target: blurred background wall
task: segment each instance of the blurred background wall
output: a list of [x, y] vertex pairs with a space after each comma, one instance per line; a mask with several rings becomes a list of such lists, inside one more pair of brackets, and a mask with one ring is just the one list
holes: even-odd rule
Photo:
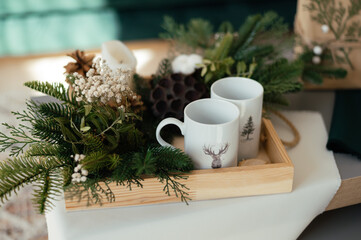
[[297, 4], [297, 0], [162, 0], [0, 0], [0, 56], [12, 56], [60, 52], [72, 49], [90, 49], [99, 48], [102, 42], [113, 39], [128, 40], [134, 40], [152, 38], [156, 38], [162, 30], [160, 26], [164, 15], [170, 15], [180, 22], [186, 22], [190, 19], [196, 17], [208, 19], [216, 26], [225, 20], [232, 22], [235, 26], [239, 26], [249, 14], [260, 13], [270, 10], [276, 11], [292, 26]]

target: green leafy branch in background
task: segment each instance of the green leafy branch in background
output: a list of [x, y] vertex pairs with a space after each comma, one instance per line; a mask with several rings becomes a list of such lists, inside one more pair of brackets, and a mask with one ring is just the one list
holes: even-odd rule
[[314, 55], [313, 51], [306, 46], [304, 46], [303, 53], [298, 56], [299, 60], [304, 61], [304, 68], [302, 74], [302, 78], [305, 82], [309, 82], [315, 84], [322, 84], [325, 77], [340, 79], [345, 78], [347, 74], [347, 70], [339, 67], [332, 67], [332, 59], [330, 51], [325, 50], [321, 57], [323, 65], [317, 65], [313, 63], [313, 59]]
[[213, 34], [213, 26], [208, 21], [201, 19], [193, 19], [186, 25], [176, 23], [174, 19], [165, 15], [163, 24], [160, 26], [167, 32], [159, 34], [161, 38], [170, 40], [174, 45], [175, 49], [184, 49], [186, 48], [189, 52], [193, 52], [200, 48], [205, 49], [209, 48], [212, 44]]
[[[283, 21], [283, 19], [273, 12], [268, 12], [262, 15], [258, 14], [249, 16], [243, 24], [239, 27], [238, 31], [234, 31], [234, 26], [228, 22], [223, 22], [219, 27], [217, 32], [213, 32], [213, 27], [209, 22], [199, 19], [192, 19], [187, 26], [175, 23], [173, 19], [169, 17], [165, 17], [163, 26], [166, 32], [160, 36], [171, 40], [178, 48], [175, 50], [182, 53], [187, 53], [190, 51], [199, 53], [204, 56], [203, 63], [198, 65], [201, 69], [201, 81], [205, 82], [209, 87], [215, 81], [221, 78], [229, 76], [238, 76], [252, 78], [260, 82], [265, 89], [265, 103], [270, 104], [285, 105], [288, 103], [282, 95], [286, 93], [300, 91], [302, 85], [299, 80], [303, 70], [303, 62], [299, 60], [290, 62], [280, 57], [283, 51], [292, 41], [288, 32], [288, 27]], [[194, 32], [194, 25], [198, 29], [204, 27], [203, 31]], [[203, 39], [200, 43], [193, 39]], [[194, 36], [199, 33], [198, 37]]]

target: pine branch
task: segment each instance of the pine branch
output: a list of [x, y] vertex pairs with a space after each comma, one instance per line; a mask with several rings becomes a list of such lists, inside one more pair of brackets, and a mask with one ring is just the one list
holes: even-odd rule
[[[33, 183], [39, 180], [46, 172], [50, 172], [56, 169], [59, 169], [64, 166], [64, 163], [56, 158], [46, 158], [20, 157], [18, 158], [9, 159], [3, 162], [0, 162], [0, 202], [3, 203], [9, 198], [14, 191], [16, 195], [18, 190], [26, 184]], [[46, 200], [42, 202], [46, 205]], [[48, 198], [43, 195], [43, 197]]]
[[113, 155], [106, 152], [101, 149], [100, 148], [97, 152], [93, 152], [87, 155], [81, 162], [82, 166], [83, 165], [84, 169], [88, 170], [90, 173], [101, 174], [102, 172], [106, 173], [110, 170], [112, 170], [117, 166], [119, 161], [121, 161], [121, 159], [117, 154], [117, 157], [111, 156]]
[[290, 93], [300, 91], [302, 88], [302, 84], [298, 80], [302, 73], [303, 69], [303, 65], [302, 61], [289, 62], [285, 59], [279, 59], [271, 64], [263, 66], [262, 69], [255, 72], [255, 78], [263, 85], [264, 91], [264, 102], [280, 105], [288, 105], [285, 99], [282, 95], [286, 93]]
[[53, 84], [46, 82], [33, 81], [29, 82], [26, 82], [24, 85], [32, 89], [45, 94], [53, 97], [59, 100], [72, 105], [78, 105], [74, 98], [69, 98], [67, 89], [65, 88], [63, 84], [59, 83], [53, 83]]
[[57, 198], [61, 196], [63, 191], [62, 187], [63, 185], [63, 180], [59, 169], [54, 169], [52, 170], [47, 170], [42, 173], [38, 180], [35, 184], [35, 188], [33, 196], [33, 200], [34, 204], [38, 207], [40, 215], [47, 211], [52, 209]]
[[33, 126], [32, 135], [35, 136], [40, 139], [49, 143], [54, 144], [63, 142], [64, 138], [62, 131], [57, 121], [56, 120], [47, 118], [49, 119], [38, 119], [36, 120], [34, 125]]
[[86, 134], [84, 134], [83, 137], [82, 141], [84, 144], [84, 153], [86, 154], [92, 152], [96, 152], [101, 150], [105, 148], [105, 146], [103, 142], [103, 138], [99, 136], [96, 136], [90, 133]]
[[62, 117], [70, 119], [73, 113], [73, 109], [70, 106], [54, 102], [49, 102], [51, 103], [43, 103], [38, 105], [37, 108], [39, 112], [42, 116], [47, 117], [53, 118]]
[[147, 151], [151, 151], [153, 156], [157, 159], [157, 169], [162, 169], [169, 172], [188, 172], [194, 169], [193, 163], [190, 157], [183, 152], [179, 149], [167, 147], [153, 147], [155, 148], [151, 148]]
[[54, 157], [58, 155], [60, 151], [60, 147], [57, 145], [41, 142], [40, 142], [36, 144], [32, 144], [28, 150], [26, 151], [24, 156], [27, 157], [36, 157], [34, 156], [42, 157], [40, 156], [49, 157]]
[[132, 157], [132, 167], [135, 171], [135, 174], [138, 176], [147, 175], [151, 175], [155, 173], [156, 171], [156, 161], [157, 159], [153, 157], [153, 155], [152, 151], [148, 150], [144, 157], [144, 153], [140, 152], [134, 153]]
[[186, 27], [182, 24], [177, 24], [174, 19], [165, 15], [163, 24], [160, 26], [167, 32], [159, 34], [161, 38], [175, 41], [178, 45], [191, 48], [194, 50], [198, 48], [204, 49], [210, 46], [212, 41], [213, 35], [213, 26], [208, 21], [201, 19], [193, 19], [188, 23]]

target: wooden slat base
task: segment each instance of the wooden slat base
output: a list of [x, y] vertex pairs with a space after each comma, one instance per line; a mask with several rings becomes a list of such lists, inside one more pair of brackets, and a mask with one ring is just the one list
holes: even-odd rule
[[[189, 197], [194, 201], [201, 200], [225, 198], [290, 192], [292, 189], [294, 170], [293, 165], [287, 154], [270, 121], [263, 118], [264, 134], [266, 138], [258, 157], [270, 162], [269, 164], [253, 166], [243, 166], [217, 169], [195, 170], [188, 174], [189, 178], [181, 181], [189, 188]], [[93, 205], [87, 206], [87, 200], [69, 199], [69, 195], [65, 192], [66, 200], [66, 209], [69, 211], [113, 207], [153, 204], [174, 202], [178, 202], [181, 200], [173, 195], [168, 197], [162, 190], [164, 185], [155, 178], [146, 178], [142, 183], [144, 188], [133, 188], [131, 192], [123, 186], [117, 186], [114, 184], [109, 184], [116, 197], [115, 202], [104, 202], [102, 206], [98, 205]]]

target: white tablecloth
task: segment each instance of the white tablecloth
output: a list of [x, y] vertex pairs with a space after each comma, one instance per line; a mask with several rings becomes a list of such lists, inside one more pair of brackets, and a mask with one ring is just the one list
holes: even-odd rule
[[[56, 207], [47, 216], [49, 240], [66, 240], [133, 239], [213, 239], [217, 240], [236, 239], [270, 239], [285, 240], [296, 239], [304, 229], [318, 214], [322, 213], [336, 192], [341, 182], [337, 167], [332, 152], [326, 150], [327, 133], [321, 115], [315, 112], [285, 112], [286, 116], [293, 122], [301, 134], [301, 141], [298, 146], [287, 151], [295, 166], [294, 189], [292, 193], [250, 197], [192, 202], [187, 206], [182, 203], [94, 210], [66, 213], [63, 200], [56, 203]], [[289, 138], [289, 129], [280, 121], [273, 119], [277, 131], [283, 138]]]

